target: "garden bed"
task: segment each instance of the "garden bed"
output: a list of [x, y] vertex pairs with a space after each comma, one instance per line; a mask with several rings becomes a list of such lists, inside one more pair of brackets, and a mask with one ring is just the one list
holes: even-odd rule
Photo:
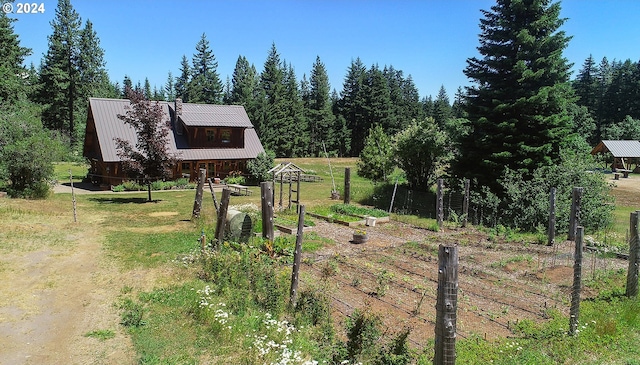
[[373, 217], [377, 223], [389, 222], [389, 217], [387, 213], [379, 209], [375, 209], [347, 204], [335, 204], [329, 207], [316, 207], [313, 212], [308, 212], [309, 215], [331, 222], [351, 227], [361, 225], [366, 225], [368, 217]]
[[[284, 217], [274, 217], [274, 228], [275, 228], [284, 233], [291, 234], [297, 234], [298, 221], [290, 219]], [[309, 220], [305, 219], [303, 228], [303, 232], [311, 231], [315, 225], [315, 223]]]

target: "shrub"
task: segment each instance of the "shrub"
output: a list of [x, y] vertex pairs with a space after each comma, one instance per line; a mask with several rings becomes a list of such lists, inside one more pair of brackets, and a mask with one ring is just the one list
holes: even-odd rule
[[260, 182], [264, 181], [268, 181], [272, 178], [268, 172], [274, 165], [275, 154], [271, 151], [265, 151], [265, 153], [258, 154], [256, 158], [252, 160], [247, 163], [247, 169], [253, 178]]
[[356, 309], [347, 320], [346, 325], [348, 339], [346, 345], [347, 354], [350, 361], [353, 362], [364, 356], [370, 355], [375, 349], [375, 345], [380, 335], [380, 329], [381, 321], [380, 317], [369, 311]]
[[238, 184], [242, 185], [246, 183], [246, 180], [244, 176], [242, 176], [240, 171], [231, 171], [227, 177], [225, 178], [225, 182], [228, 184]]

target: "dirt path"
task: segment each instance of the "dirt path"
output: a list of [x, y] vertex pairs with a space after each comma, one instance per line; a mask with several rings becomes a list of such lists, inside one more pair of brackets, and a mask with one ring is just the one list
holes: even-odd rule
[[[129, 337], [122, 331], [117, 310], [114, 305], [124, 275], [102, 251], [102, 237], [99, 230], [101, 217], [83, 217], [83, 224], [72, 224], [73, 218], [68, 214], [60, 216], [52, 212], [30, 222], [22, 220], [0, 222], [1, 251], [0, 264], [0, 294], [0, 364], [133, 364], [134, 355]], [[111, 331], [116, 337], [104, 340], [85, 335], [93, 331]], [[7, 206], [16, 202], [0, 201], [0, 208], [11, 209], [32, 209], [36, 206], [15, 208]], [[66, 236], [57, 236], [50, 232], [66, 232]], [[36, 204], [28, 201], [27, 205]]]

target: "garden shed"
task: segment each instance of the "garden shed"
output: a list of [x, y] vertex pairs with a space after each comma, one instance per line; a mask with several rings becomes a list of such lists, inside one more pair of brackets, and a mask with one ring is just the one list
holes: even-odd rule
[[640, 141], [634, 140], [604, 140], [594, 147], [591, 153], [592, 155], [601, 154], [605, 156], [606, 163], [615, 171], [621, 170], [638, 172], [639, 167], [638, 166], [640, 159]]

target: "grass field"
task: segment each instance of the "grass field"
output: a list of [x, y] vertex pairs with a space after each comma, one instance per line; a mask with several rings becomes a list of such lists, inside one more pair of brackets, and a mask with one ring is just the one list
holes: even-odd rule
[[[347, 324], [332, 322], [327, 312], [322, 280], [303, 294], [304, 312], [294, 312], [286, 309], [291, 256], [274, 254], [291, 252], [292, 240], [280, 240], [271, 247], [261, 239], [244, 246], [224, 242], [214, 253], [202, 256], [199, 252], [199, 235], [213, 236], [215, 215], [211, 198], [206, 194], [201, 220], [190, 221], [195, 191], [153, 192], [153, 202], [146, 202], [146, 192], [136, 193], [76, 195], [79, 224], [73, 224], [70, 194], [55, 194], [45, 201], [2, 199], [0, 203], [0, 251], [5, 256], [0, 262], [0, 273], [4, 279], [0, 287], [8, 299], [0, 300], [2, 308], [17, 307], [26, 314], [21, 318], [4, 318], [17, 324], [37, 318], [40, 312], [46, 312], [32, 296], [46, 295], [56, 301], [50, 305], [63, 314], [69, 308], [78, 308], [67, 326], [79, 327], [79, 336], [61, 334], [54, 345], [84, 350], [88, 355], [75, 363], [133, 363], [113, 357], [113, 349], [130, 342], [133, 355], [122, 349], [140, 364], [238, 364], [277, 363], [286, 358], [296, 365], [315, 360], [337, 363], [348, 357]], [[589, 287], [596, 288], [604, 299], [586, 300], [581, 308], [583, 335], [573, 338], [565, 335], [566, 315], [550, 311], [546, 322], [520, 321], [513, 338], [484, 341], [481, 336], [458, 340], [458, 362], [466, 364], [639, 364], [640, 354], [636, 344], [640, 337], [640, 303], [620, 296], [625, 277], [619, 270], [609, 269], [589, 279]], [[27, 256], [36, 260], [45, 255], [62, 260], [75, 258], [68, 253], [81, 252], [99, 258], [86, 280], [72, 277], [79, 271], [55, 272], [36, 287], [20, 290], [18, 277], [43, 273], [25, 273], [21, 267], [39, 267], [40, 262], [25, 262]], [[302, 183], [301, 200], [306, 206], [326, 208], [335, 203], [329, 198], [334, 186], [326, 159], [292, 159], [296, 165], [323, 178], [323, 183]], [[355, 159], [331, 159], [336, 190], [343, 191], [345, 167], [352, 167], [352, 202], [368, 201], [376, 185], [355, 173]], [[75, 296], [52, 295], [58, 290], [82, 292], [92, 287], [94, 277], [104, 277], [100, 282], [112, 295], [88, 301], [80, 296], [78, 306], [74, 306]], [[618, 240], [627, 233], [629, 213], [638, 207], [617, 206], [615, 224], [607, 235]], [[346, 276], [344, 257], [338, 256], [318, 268], [329, 282], [332, 275]], [[532, 254], [518, 253], [519, 261], [506, 257], [486, 264], [496, 270], [505, 270], [512, 265], [532, 265]], [[82, 165], [56, 164], [56, 178], [66, 182], [69, 168], [78, 180], [87, 172]], [[433, 348], [431, 343], [422, 348], [410, 350], [411, 363], [430, 364]], [[527, 239], [506, 232], [488, 229], [480, 232], [486, 236], [512, 237], [524, 250], [532, 244]], [[312, 232], [304, 239], [313, 242], [307, 253], [336, 244]], [[232, 197], [231, 205], [259, 204], [259, 189], [252, 186], [253, 196]], [[413, 226], [433, 229], [433, 220], [414, 216], [400, 218]], [[46, 350], [55, 336], [35, 336], [32, 340]], [[408, 282], [407, 273], [394, 273], [396, 282]], [[424, 244], [412, 244], [406, 248], [424, 249]], [[55, 363], [56, 358], [48, 357], [44, 362]], [[380, 271], [378, 279], [382, 284], [385, 278]], [[64, 320], [55, 324], [66, 329]], [[388, 264], [382, 260], [369, 266]], [[498, 317], [507, 313], [489, 313]], [[96, 309], [98, 302], [107, 304]]]

